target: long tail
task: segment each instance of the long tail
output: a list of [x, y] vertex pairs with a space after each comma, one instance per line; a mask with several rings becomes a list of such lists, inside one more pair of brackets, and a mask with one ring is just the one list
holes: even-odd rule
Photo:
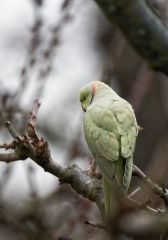
[[111, 184], [104, 176], [103, 182], [104, 180], [104, 194], [105, 210], [105, 217], [108, 218], [114, 216], [118, 208], [117, 198], [117, 194], [116, 194], [117, 189], [115, 184]]
[[[117, 193], [118, 189], [116, 189], [116, 185], [114, 185], [110, 184], [108, 180], [104, 177], [104, 190], [105, 210], [105, 214], [104, 219], [107, 220], [107, 219], [112, 217], [116, 215], [119, 206]], [[133, 240], [132, 238], [124, 234], [120, 234], [116, 239], [129, 240]]]
[[113, 179], [110, 180], [107, 176], [108, 175], [104, 175], [104, 191], [105, 209], [105, 214], [107, 218], [114, 215], [118, 209], [118, 200], [121, 188], [123, 191], [127, 192], [128, 188], [129, 187], [132, 175], [133, 159], [131, 156], [130, 158], [126, 159], [124, 164], [124, 161], [120, 161], [115, 164], [114, 165], [114, 175]]

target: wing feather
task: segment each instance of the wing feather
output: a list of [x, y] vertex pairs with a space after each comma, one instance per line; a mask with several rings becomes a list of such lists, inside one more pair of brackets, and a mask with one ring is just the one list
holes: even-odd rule
[[[94, 104], [90, 106], [85, 115], [85, 136], [88, 143], [90, 149], [95, 157], [98, 161], [99, 166], [107, 177], [111, 179], [115, 176], [119, 180], [120, 184], [122, 181], [124, 187], [128, 187], [131, 177], [133, 161], [133, 158], [132, 158], [135, 146], [136, 138], [138, 131], [137, 125], [133, 109], [129, 103], [121, 99], [122, 100], [115, 101], [103, 102], [99, 104]], [[126, 162], [128, 159], [128, 163]]]
[[93, 106], [91, 110], [89, 115], [92, 123], [92, 134], [93, 139], [96, 131], [96, 142], [97, 148], [98, 152], [102, 152], [104, 158], [113, 161], [117, 160], [121, 154], [125, 159], [133, 155], [138, 130], [134, 112], [130, 104], [124, 100], [120, 101], [116, 101], [108, 103], [103, 109], [101, 105]]

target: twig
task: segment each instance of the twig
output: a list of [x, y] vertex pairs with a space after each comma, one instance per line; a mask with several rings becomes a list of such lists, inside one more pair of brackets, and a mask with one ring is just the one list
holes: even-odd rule
[[41, 105], [42, 104], [38, 101], [40, 100], [36, 100], [33, 102], [33, 106], [32, 109], [29, 114], [29, 115], [28, 123], [31, 124], [35, 129], [35, 127], [37, 123], [37, 117], [38, 111]]
[[20, 139], [20, 136], [12, 125], [10, 121], [6, 121], [5, 124], [5, 126], [10, 134], [14, 139]]
[[34, 170], [34, 166], [33, 168], [32, 164], [29, 164], [25, 169], [27, 175], [27, 179], [30, 191], [30, 196], [34, 199], [38, 199], [37, 185], [35, 179]]
[[17, 153], [13, 152], [15, 153], [4, 154], [6, 153], [0, 153], [0, 160], [1, 162], [10, 163], [14, 161], [16, 161], [20, 160], [20, 159]]
[[102, 229], [106, 231], [105, 226], [103, 224], [99, 223], [95, 223], [89, 220], [85, 219], [84, 218], [84, 223], [87, 225], [89, 225], [95, 228], [97, 228]]
[[133, 192], [128, 195], [129, 199], [130, 198], [137, 194], [141, 189], [141, 187], [137, 187], [139, 188], [136, 188]]
[[168, 209], [168, 190], [166, 188], [162, 188], [158, 185], [155, 183], [141, 171], [138, 167], [134, 165], [133, 170], [133, 176], [135, 176], [139, 178], [152, 189], [153, 192], [158, 195], [163, 199], [166, 209]]
[[148, 206], [148, 202], [147, 201], [143, 203], [139, 203], [139, 202], [135, 200], [130, 198], [129, 196], [128, 199], [130, 202], [131, 203], [135, 206], [134, 209], [135, 207], [143, 210], [146, 210], [151, 213], [156, 213], [154, 214], [159, 213], [163, 213], [165, 212], [157, 209], [151, 208], [153, 207]]
[[0, 148], [7, 150], [10, 149], [15, 149], [16, 145], [16, 142], [14, 141], [8, 144], [6, 143], [0, 145]]

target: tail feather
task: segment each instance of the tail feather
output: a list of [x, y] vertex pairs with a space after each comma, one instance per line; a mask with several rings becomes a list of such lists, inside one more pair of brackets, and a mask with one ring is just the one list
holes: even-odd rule
[[[115, 215], [116, 212], [118, 208], [117, 199], [117, 195], [116, 193], [117, 189], [117, 185], [118, 185], [117, 181], [112, 182], [110, 182], [104, 177], [104, 194], [105, 210], [105, 217], [107, 218]], [[113, 183], [115, 182], [115, 184]]]
[[129, 187], [132, 176], [133, 162], [133, 156], [130, 156], [130, 157], [126, 159], [125, 164], [125, 169], [123, 179], [123, 187], [126, 191], [127, 192]]
[[110, 180], [108, 176], [104, 175], [104, 191], [105, 209], [105, 213], [106, 217], [114, 216], [116, 212], [118, 209], [118, 198], [120, 193], [121, 187], [126, 193], [129, 187], [132, 175], [133, 161], [132, 155], [131, 157], [125, 160], [125, 164], [123, 161], [121, 161], [116, 164], [114, 164], [114, 170], [115, 174], [112, 180], [111, 179]]

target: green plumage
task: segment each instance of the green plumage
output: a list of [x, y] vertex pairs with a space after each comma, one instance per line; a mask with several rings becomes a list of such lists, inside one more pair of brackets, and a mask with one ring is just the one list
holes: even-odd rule
[[[119, 96], [109, 87], [103, 83], [97, 81], [84, 87], [81, 91], [80, 96], [80, 100], [83, 108], [86, 112], [84, 118], [84, 130], [85, 138], [89, 148], [93, 155], [103, 175], [104, 181], [104, 188], [105, 208], [106, 216], [110, 215], [115, 208], [115, 202], [112, 200], [115, 193], [115, 189], [120, 186], [126, 191], [128, 190], [132, 174], [133, 160], [133, 156], [138, 129], [134, 112], [130, 104]], [[93, 92], [93, 83], [96, 90], [97, 91]]]

